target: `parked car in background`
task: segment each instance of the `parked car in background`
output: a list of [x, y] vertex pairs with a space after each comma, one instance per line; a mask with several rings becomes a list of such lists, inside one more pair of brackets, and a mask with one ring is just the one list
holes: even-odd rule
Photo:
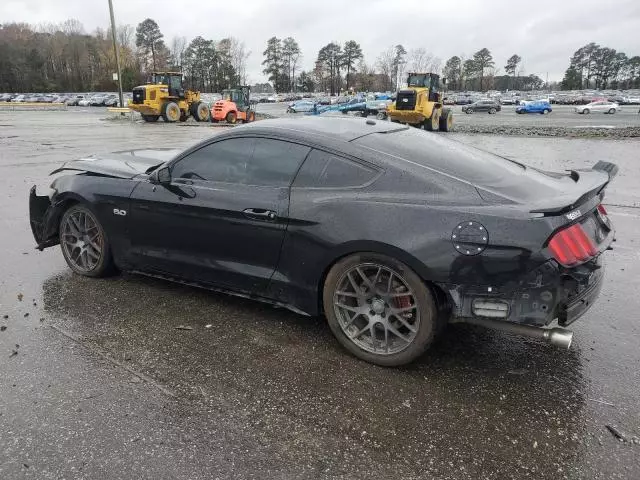
[[582, 114], [598, 113], [613, 114], [620, 110], [620, 106], [616, 103], [611, 102], [607, 101], [596, 101], [588, 104], [575, 107], [575, 112]]
[[26, 101], [26, 96], [22, 94], [21, 95], [11, 98], [11, 102], [22, 103]]
[[80, 101], [86, 98], [86, 95], [78, 94], [74, 94], [76, 95], [71, 95], [66, 99], [64, 103], [69, 106], [74, 106], [78, 105], [79, 101]]
[[290, 103], [287, 109], [287, 113], [309, 112], [313, 110], [316, 103], [310, 100], [300, 100]]
[[104, 102], [103, 100], [103, 105], [107, 107], [117, 107], [119, 103], [119, 98], [117, 95], [113, 94], [105, 97]]
[[516, 98], [514, 97], [501, 97], [500, 99], [500, 103], [503, 105], [515, 105], [516, 103]]
[[501, 106], [498, 102], [491, 100], [481, 100], [473, 103], [469, 105], [462, 107], [462, 112], [469, 114], [477, 112], [486, 112], [490, 114], [494, 114], [501, 110]]
[[89, 106], [91, 103], [91, 97], [87, 95], [83, 98], [79, 100], [78, 99], [77, 105], [80, 106]]
[[521, 102], [521, 104], [516, 107], [516, 113], [520, 114], [531, 113], [547, 114], [553, 111], [551, 105], [548, 101], [528, 101], [526, 102]]

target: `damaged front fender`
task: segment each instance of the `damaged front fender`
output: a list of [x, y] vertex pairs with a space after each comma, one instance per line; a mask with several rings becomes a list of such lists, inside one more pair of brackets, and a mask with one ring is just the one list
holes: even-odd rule
[[42, 251], [45, 248], [59, 244], [58, 225], [61, 210], [60, 206], [56, 206], [47, 195], [37, 195], [35, 184], [30, 190], [29, 203], [29, 213], [31, 229], [38, 249]]

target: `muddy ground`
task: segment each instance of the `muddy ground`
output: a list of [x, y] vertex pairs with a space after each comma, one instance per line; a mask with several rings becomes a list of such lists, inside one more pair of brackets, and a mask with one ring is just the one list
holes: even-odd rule
[[[0, 479], [118, 478], [181, 479], [273, 478], [578, 479], [640, 479], [640, 373], [640, 297], [640, 196], [637, 190], [639, 140], [596, 140], [451, 134], [453, 138], [538, 166], [559, 170], [609, 160], [620, 164], [621, 173], [608, 190], [607, 205], [619, 235], [614, 251], [608, 252], [606, 282], [597, 304], [574, 326], [574, 346], [567, 352], [529, 339], [467, 326], [450, 327], [442, 338], [418, 363], [401, 369], [384, 369], [355, 360], [337, 345], [323, 319], [309, 318], [249, 301], [131, 275], [93, 281], [70, 273], [58, 248], [36, 252], [28, 223], [27, 196], [30, 185], [48, 186], [48, 173], [65, 160], [96, 152], [159, 146], [186, 146], [213, 133], [214, 128], [103, 120], [105, 112], [87, 109], [62, 112], [0, 112], [0, 330]], [[607, 424], [625, 437], [621, 441], [607, 429]]]

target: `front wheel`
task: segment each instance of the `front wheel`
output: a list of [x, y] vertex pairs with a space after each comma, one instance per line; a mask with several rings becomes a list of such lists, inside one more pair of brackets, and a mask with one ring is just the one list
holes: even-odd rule
[[210, 112], [209, 107], [204, 103], [200, 101], [191, 104], [189, 108], [190, 113], [193, 118], [198, 122], [205, 122], [209, 121]]
[[610, 109], [609, 109], [608, 113], [610, 114], [614, 114], [616, 113], [616, 109], [612, 108]]
[[231, 124], [235, 124], [237, 121], [237, 116], [235, 112], [231, 111], [226, 115], [226, 119], [227, 123]]
[[494, 108], [490, 108], [488, 112], [490, 114], [494, 114], [496, 113], [496, 109]]
[[431, 117], [425, 120], [424, 122], [424, 126], [425, 130], [430, 131], [437, 131], [439, 126], [439, 120], [440, 116], [438, 110], [434, 108], [432, 112]]
[[373, 253], [358, 253], [347, 257], [337, 262], [328, 273], [323, 290], [323, 306], [330, 328], [342, 346], [360, 359], [383, 366], [399, 366], [413, 361], [423, 354], [432, 343], [438, 328], [438, 314], [432, 292], [413, 271], [403, 263], [387, 256]]
[[439, 120], [439, 130], [443, 132], [450, 132], [453, 128], [453, 112], [448, 108], [443, 108]]
[[590, 112], [590, 110], [586, 108], [581, 112], [584, 114], [589, 114]]
[[77, 274], [92, 277], [102, 277], [112, 272], [114, 268], [110, 245], [103, 228], [92, 211], [84, 205], [76, 204], [68, 209], [62, 216], [59, 227], [59, 237], [63, 255], [69, 267]]

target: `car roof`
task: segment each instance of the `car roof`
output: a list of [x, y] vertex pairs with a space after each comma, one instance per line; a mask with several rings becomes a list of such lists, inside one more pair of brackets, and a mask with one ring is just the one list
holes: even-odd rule
[[255, 130], [264, 133], [282, 134], [299, 138], [320, 136], [349, 142], [363, 136], [375, 133], [387, 133], [406, 129], [410, 127], [385, 121], [366, 120], [359, 118], [347, 118], [310, 116], [310, 117], [292, 119], [284, 118], [266, 120], [245, 125], [234, 129], [236, 132], [241, 131]]

